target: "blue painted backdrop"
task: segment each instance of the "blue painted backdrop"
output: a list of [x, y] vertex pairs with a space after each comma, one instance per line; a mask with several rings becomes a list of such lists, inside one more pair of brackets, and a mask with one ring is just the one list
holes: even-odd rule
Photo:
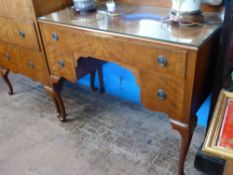
[[[119, 66], [120, 65], [112, 63], [108, 63], [103, 66], [103, 68], [104, 84], [106, 93], [121, 97], [122, 98], [139, 104], [140, 102], [140, 88], [137, 84], [136, 82], [136, 78], [134, 76], [129, 70]], [[209, 113], [210, 95], [208, 98], [202, 106], [197, 113], [198, 119], [198, 124], [202, 126], [206, 126], [208, 114]], [[89, 75], [78, 81], [82, 84], [90, 86], [89, 85], [90, 79]], [[98, 85], [98, 81], [97, 77], [95, 83], [97, 87]]]

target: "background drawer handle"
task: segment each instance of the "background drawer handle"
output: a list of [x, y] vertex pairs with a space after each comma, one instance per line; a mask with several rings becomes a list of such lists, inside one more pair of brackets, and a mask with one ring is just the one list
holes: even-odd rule
[[165, 56], [159, 55], [157, 58], [157, 63], [160, 65], [158, 66], [165, 67], [167, 64], [167, 60]]
[[8, 53], [6, 53], [5, 58], [8, 62], [10, 59], [10, 54]]
[[35, 64], [33, 62], [29, 62], [28, 64], [29, 68], [34, 69], [35, 69]]
[[65, 64], [63, 60], [60, 60], [56, 63], [58, 63], [59, 67], [64, 68], [65, 66]]
[[20, 38], [24, 39], [26, 36], [25, 32], [20, 31], [19, 34]]
[[55, 31], [52, 35], [52, 37], [54, 41], [58, 41], [59, 39], [59, 37], [57, 33]]
[[160, 100], [165, 100], [167, 98], [167, 94], [166, 93], [163, 89], [159, 89], [157, 92], [157, 98], [158, 96]]

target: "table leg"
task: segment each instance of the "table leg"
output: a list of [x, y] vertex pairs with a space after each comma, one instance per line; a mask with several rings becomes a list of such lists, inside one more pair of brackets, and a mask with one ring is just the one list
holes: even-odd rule
[[97, 68], [98, 75], [99, 83], [100, 90], [99, 90], [102, 95], [105, 91], [104, 88], [103, 76], [102, 67], [101, 66]]
[[59, 116], [60, 112], [61, 113], [59, 105], [55, 97], [54, 98], [52, 87], [44, 86], [44, 88], [47, 94], [51, 96], [54, 102], [56, 109], [56, 110]]
[[48, 94], [49, 95], [51, 96], [53, 100], [56, 107], [56, 109], [58, 113], [58, 117], [63, 123], [66, 119], [66, 113], [63, 101], [60, 95], [60, 91], [62, 88], [62, 83], [57, 82], [59, 83], [55, 84], [53, 84], [52, 87], [44, 86], [45, 89]]
[[180, 133], [181, 137], [180, 153], [179, 158], [178, 166], [177, 175], [185, 175], [184, 170], [185, 159], [188, 152], [191, 141], [195, 127], [196, 127], [197, 119], [197, 118], [195, 115], [190, 122], [189, 124], [183, 123], [179, 121], [174, 120], [170, 119], [172, 127]]
[[233, 161], [227, 161], [225, 165], [224, 171], [224, 175], [233, 175]]
[[90, 75], [90, 82], [91, 90], [95, 92], [96, 90], [97, 92], [97, 87], [94, 86], [95, 78], [96, 71], [95, 70], [91, 72]]
[[54, 84], [53, 91], [53, 96], [56, 100], [60, 109], [60, 113], [59, 113], [58, 117], [63, 123], [66, 119], [66, 113], [63, 101], [60, 95], [60, 92], [57, 90], [55, 85]]
[[9, 89], [8, 93], [10, 94], [8, 95], [13, 95], [13, 88], [9, 80], [8, 75], [10, 71], [9, 70], [1, 69], [1, 74]]

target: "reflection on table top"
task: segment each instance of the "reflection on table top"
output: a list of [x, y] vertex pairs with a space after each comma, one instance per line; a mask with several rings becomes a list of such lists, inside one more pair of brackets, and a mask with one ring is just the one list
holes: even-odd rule
[[221, 25], [220, 15], [215, 13], [203, 13], [205, 20], [205, 24], [189, 27], [176, 27], [162, 21], [169, 16], [170, 9], [164, 8], [155, 7], [147, 6], [133, 6], [118, 4], [117, 7], [118, 16], [109, 16], [105, 11], [104, 7], [98, 7], [96, 12], [91, 12], [84, 15], [80, 15], [74, 12], [71, 8], [67, 8], [50, 14], [39, 18], [39, 22], [44, 22], [55, 23], [61, 25], [68, 25], [74, 27], [98, 30], [101, 31], [137, 37], [167, 42], [171, 42], [177, 44], [188, 45], [196, 47], [200, 47]]

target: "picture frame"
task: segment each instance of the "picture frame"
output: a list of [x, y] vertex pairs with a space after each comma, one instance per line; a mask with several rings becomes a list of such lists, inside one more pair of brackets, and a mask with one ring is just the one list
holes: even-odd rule
[[233, 134], [232, 130], [233, 130], [233, 99], [233, 92], [230, 92], [226, 90], [222, 90], [220, 93], [215, 109], [209, 129], [203, 147], [203, 151], [208, 154], [227, 160], [233, 160]]

